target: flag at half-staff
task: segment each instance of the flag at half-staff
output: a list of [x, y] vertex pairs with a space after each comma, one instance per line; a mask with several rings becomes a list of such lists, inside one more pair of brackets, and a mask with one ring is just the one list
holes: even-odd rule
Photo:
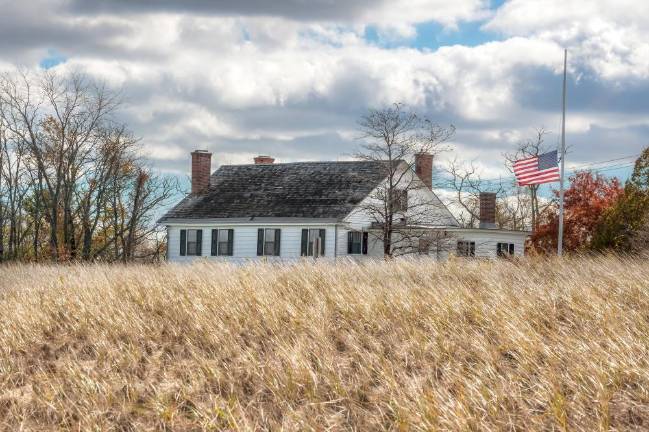
[[560, 180], [560, 173], [557, 156], [557, 150], [524, 159], [515, 161], [513, 166], [515, 176], [519, 186], [523, 186], [540, 184], [558, 181]]

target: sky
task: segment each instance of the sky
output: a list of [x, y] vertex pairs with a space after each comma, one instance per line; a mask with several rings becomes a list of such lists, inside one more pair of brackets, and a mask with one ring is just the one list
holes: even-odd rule
[[[36, 70], [81, 71], [121, 92], [125, 103], [117, 116], [142, 140], [143, 152], [154, 169], [180, 175], [189, 173], [189, 152], [197, 148], [213, 151], [213, 168], [224, 163], [250, 163], [255, 154], [269, 154], [280, 162], [349, 159], [359, 146], [357, 120], [370, 108], [381, 108], [400, 101], [442, 126], [452, 124], [457, 128], [450, 150], [437, 160], [439, 167], [452, 158], [475, 163], [486, 179], [506, 175], [503, 155], [542, 126], [552, 133], [546, 137], [550, 149], [559, 142], [563, 48], [569, 49], [567, 143], [570, 149], [567, 167], [604, 167], [627, 163], [649, 144], [649, 2], [636, 0], [342, 0], [220, 0], [158, 0], [0, 0], [0, 71], [19, 67]], [[606, 172], [624, 176], [628, 166]], [[619, 161], [596, 165], [592, 164], [615, 159]]]

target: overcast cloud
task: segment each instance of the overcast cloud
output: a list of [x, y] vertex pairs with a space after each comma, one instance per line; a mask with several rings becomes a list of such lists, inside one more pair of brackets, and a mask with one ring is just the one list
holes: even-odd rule
[[[560, 116], [562, 48], [570, 50], [568, 140], [572, 147], [571, 162], [582, 164], [636, 154], [649, 142], [649, 3], [626, 0], [546, 0], [510, 0], [503, 3], [474, 0], [335, 1], [331, 0], [243, 1], [46, 0], [0, 1], [0, 69], [52, 67], [56, 70], [81, 70], [121, 90], [127, 102], [119, 116], [140, 136], [153, 166], [166, 171], [187, 173], [189, 151], [200, 147], [212, 150], [216, 164], [249, 162], [254, 154], [270, 154], [282, 161], [348, 158], [357, 145], [356, 120], [366, 109], [403, 101], [442, 124], [456, 124], [455, 154], [462, 159], [476, 159], [490, 176], [503, 172], [501, 155], [542, 125], [555, 133], [548, 141], [556, 145]], [[456, 41], [452, 46], [438, 42], [450, 37]], [[434, 37], [422, 39], [424, 31]]]

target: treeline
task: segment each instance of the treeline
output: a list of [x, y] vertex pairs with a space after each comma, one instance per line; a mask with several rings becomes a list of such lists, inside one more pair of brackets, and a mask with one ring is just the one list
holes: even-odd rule
[[153, 220], [155, 210], [176, 193], [176, 183], [173, 178], [155, 175], [142, 160], [138, 141], [123, 123], [116, 121], [115, 115], [121, 104], [119, 94], [80, 74], [59, 75], [47, 72], [35, 75], [22, 72], [13, 72], [0, 76], [0, 260], [53, 261], [83, 260], [130, 261], [137, 259], [159, 260], [164, 254], [164, 242], [157, 232]]

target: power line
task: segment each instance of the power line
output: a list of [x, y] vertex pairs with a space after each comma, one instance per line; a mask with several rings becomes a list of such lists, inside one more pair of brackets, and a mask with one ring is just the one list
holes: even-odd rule
[[577, 168], [573, 164], [573, 169], [581, 169], [586, 168], [592, 166], [603, 164], [610, 162], [614, 162], [627, 159], [632, 159], [630, 158], [636, 159], [641, 155], [639, 154], [635, 154], [637, 155], [632, 155], [624, 157], [597, 162], [588, 163], [584, 164], [577, 164]]
[[[610, 163], [632, 158], [636, 158], [640, 155], [631, 155], [629, 156], [585, 164], [575, 167], [571, 167], [567, 172], [567, 174], [574, 174], [580, 171], [586, 170], [595, 173], [595, 174], [628, 168], [635, 165], [635, 161], [613, 164]], [[484, 179], [479, 180], [480, 184], [493, 185], [515, 181], [516, 177], [513, 175], [509, 175], [496, 178]], [[442, 187], [450, 187], [452, 180], [450, 179], [442, 182], [445, 186], [439, 185]], [[597, 165], [603, 165], [595, 169], [591, 168]]]
[[[632, 155], [608, 160], [577, 165], [578, 166], [571, 166], [569, 170], [570, 173], [574, 173], [578, 171], [585, 170], [590, 170], [589, 168], [599, 165], [631, 158], [636, 158], [640, 156], [640, 154], [635, 154], [637, 155]], [[514, 180], [516, 176], [512, 175], [506, 175], [508, 176], [497, 177], [485, 179], [480, 179], [480, 183], [496, 183], [501, 182], [505, 180]], [[633, 166], [636, 161], [620, 164], [604, 165], [592, 171], [595, 172], [602, 171], [602, 168], [606, 168], [606, 171], [610, 171], [609, 167], [615, 169], [629, 166]]]

